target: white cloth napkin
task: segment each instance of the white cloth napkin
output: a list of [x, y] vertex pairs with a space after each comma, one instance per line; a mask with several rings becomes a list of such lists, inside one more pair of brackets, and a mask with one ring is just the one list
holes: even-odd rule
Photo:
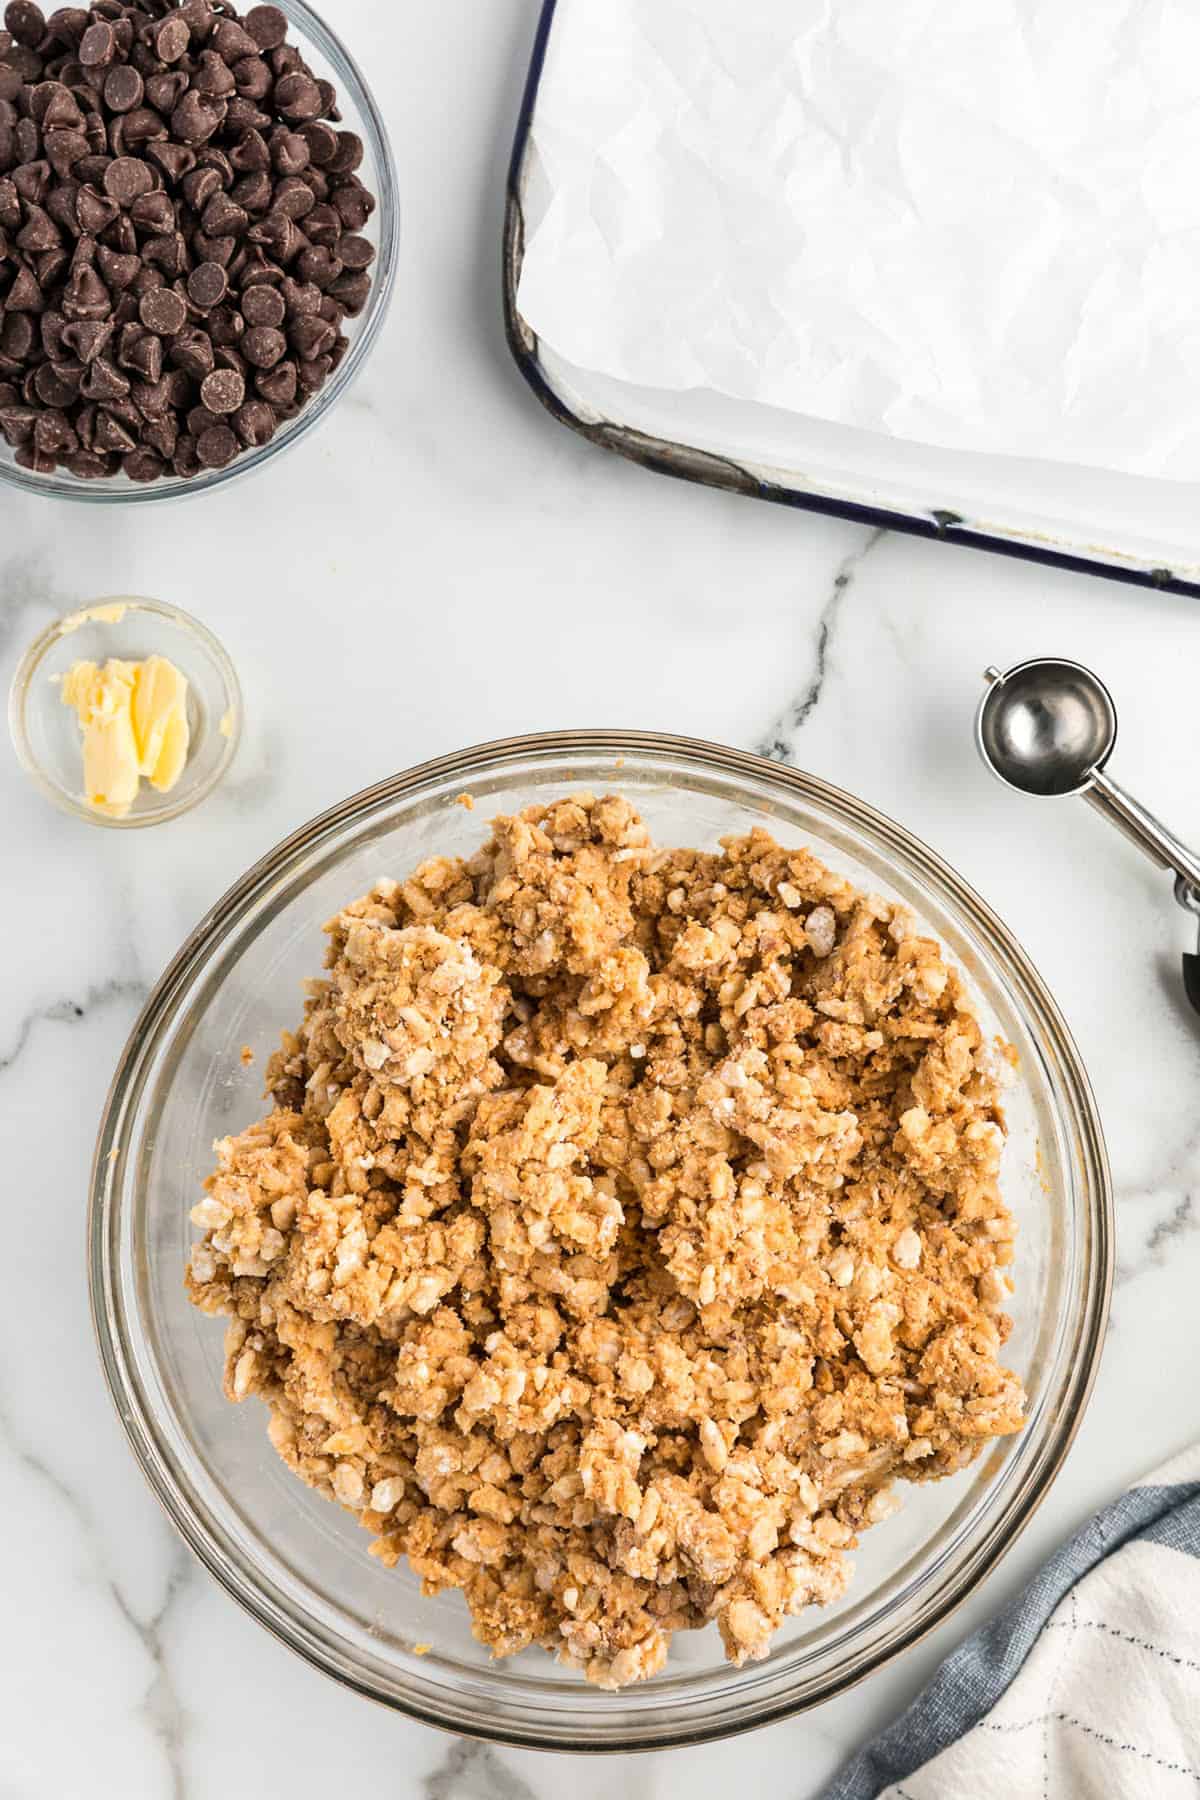
[[1045, 1565], [1016, 1603], [954, 1652], [909, 1711], [847, 1767], [826, 1793], [827, 1800], [963, 1800], [963, 1796], [1045, 1797], [1050, 1800], [1193, 1800], [1200, 1789], [1200, 1445], [1178, 1458], [1100, 1512]]

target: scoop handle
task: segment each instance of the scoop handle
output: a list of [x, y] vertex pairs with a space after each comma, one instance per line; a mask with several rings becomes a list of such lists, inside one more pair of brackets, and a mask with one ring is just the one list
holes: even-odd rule
[[1093, 807], [1114, 824], [1160, 868], [1171, 869], [1191, 889], [1200, 892], [1200, 858], [1125, 790], [1103, 769], [1095, 771], [1084, 796]]

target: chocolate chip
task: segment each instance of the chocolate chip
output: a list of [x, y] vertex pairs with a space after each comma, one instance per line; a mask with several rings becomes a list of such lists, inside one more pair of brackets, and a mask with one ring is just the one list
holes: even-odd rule
[[57, 455], [39, 452], [32, 444], [22, 444], [13, 457], [16, 465], [36, 473], [45, 474], [52, 474], [57, 466]]
[[221, 424], [208, 429], [198, 438], [196, 448], [200, 464], [207, 469], [219, 469], [228, 465], [237, 456], [239, 445], [235, 434], [228, 426]]
[[376, 253], [375, 247], [369, 240], [354, 234], [345, 234], [339, 240], [336, 247], [337, 256], [347, 270], [357, 272], [367, 269], [375, 259]]
[[274, 328], [282, 325], [285, 315], [284, 299], [277, 289], [264, 283], [258, 283], [243, 294], [241, 310], [248, 326], [256, 328]]
[[61, 232], [46, 212], [38, 205], [26, 205], [26, 223], [16, 235], [15, 241], [19, 248], [31, 253], [36, 253], [56, 247], [61, 243]]
[[284, 118], [299, 122], [316, 120], [322, 108], [321, 94], [316, 82], [309, 76], [302, 73], [287, 74], [276, 82], [273, 99], [276, 108]]
[[281, 47], [285, 42], [288, 27], [286, 15], [277, 7], [270, 5], [256, 5], [249, 10], [244, 21], [245, 29], [261, 51], [269, 51]]
[[45, 36], [46, 24], [42, 10], [31, 0], [11, 0], [4, 13], [4, 26], [16, 42], [35, 50]]
[[207, 40], [213, 30], [216, 20], [210, 0], [184, 0], [179, 7], [179, 16], [187, 23], [193, 42], [201, 44]]
[[329, 350], [336, 336], [336, 330], [328, 321], [316, 315], [304, 315], [295, 319], [289, 326], [288, 338], [301, 359], [311, 359]]
[[15, 361], [18, 366], [27, 360], [35, 342], [36, 333], [31, 316], [23, 312], [4, 316], [0, 336], [0, 351], [6, 357]]
[[230, 199], [248, 214], [262, 214], [273, 204], [275, 192], [269, 170], [257, 170], [244, 175], [235, 183], [230, 191]]
[[[112, 310], [112, 302], [108, 290], [94, 269], [84, 266], [75, 270], [62, 299], [62, 311], [67, 318], [74, 320], [107, 318]], [[10, 294], [9, 307], [13, 303]]]
[[312, 243], [333, 249], [342, 235], [341, 221], [334, 208], [324, 203], [314, 205], [305, 220], [304, 229], [306, 235]]
[[173, 336], [183, 329], [187, 318], [186, 304], [182, 297], [171, 289], [159, 288], [144, 295], [139, 306], [139, 316], [146, 327], [161, 336]]
[[81, 393], [87, 398], [101, 403], [121, 398], [129, 393], [130, 383], [105, 356], [98, 356], [89, 364], [81, 385]]
[[97, 249], [97, 263], [101, 274], [110, 289], [123, 290], [129, 287], [136, 276], [141, 265], [139, 258], [134, 254], [120, 254], [102, 243]]
[[312, 211], [316, 203], [311, 188], [300, 176], [288, 176], [279, 181], [275, 189], [272, 204], [274, 209], [296, 222]]
[[145, 90], [143, 79], [136, 69], [126, 63], [110, 69], [105, 79], [103, 91], [104, 101], [110, 112], [124, 114], [141, 105]]
[[79, 61], [88, 69], [101, 67], [111, 62], [116, 52], [116, 41], [112, 26], [106, 19], [99, 19], [86, 29], [79, 46]]
[[177, 12], [166, 18], [158, 28], [154, 40], [155, 51], [160, 61], [168, 64], [176, 62], [185, 55], [188, 49], [191, 35], [187, 21]]
[[123, 471], [127, 478], [135, 482], [148, 483], [161, 479], [165, 471], [163, 460], [149, 448], [144, 447], [133, 451], [123, 459]]
[[176, 452], [179, 436], [178, 426], [172, 417], [149, 417], [143, 437], [145, 443], [153, 449], [166, 461], [171, 461]]
[[334, 155], [325, 165], [331, 174], [348, 175], [360, 168], [364, 159], [364, 146], [360, 137], [353, 132], [344, 131], [337, 134], [337, 147]]
[[272, 213], [249, 228], [248, 236], [251, 243], [261, 245], [274, 261], [282, 265], [290, 261], [305, 242], [293, 221], [281, 213]]
[[102, 187], [105, 175], [111, 159], [107, 154], [90, 153], [73, 165], [72, 177], [82, 183]]
[[187, 375], [197, 381], [201, 381], [214, 367], [214, 352], [210, 337], [199, 331], [191, 331], [178, 336], [169, 344], [168, 353], [171, 362]]
[[145, 96], [150, 106], [159, 113], [165, 115], [170, 114], [188, 89], [189, 81], [187, 74], [181, 69], [167, 72], [156, 72], [148, 76], [145, 83]]
[[295, 363], [283, 362], [270, 371], [258, 374], [255, 379], [255, 385], [260, 395], [277, 407], [284, 407], [292, 403], [296, 396], [298, 379]]
[[222, 415], [236, 412], [245, 399], [245, 382], [240, 373], [234, 369], [218, 368], [204, 380], [201, 386], [201, 401], [211, 412]]
[[233, 417], [233, 426], [242, 442], [247, 447], [261, 446], [269, 441], [277, 429], [275, 415], [269, 404], [261, 400], [248, 400]]
[[322, 289], [327, 288], [342, 272], [342, 266], [334, 254], [326, 246], [311, 246], [301, 252], [296, 261], [297, 272], [302, 281], [313, 284]]
[[26, 204], [40, 206], [45, 197], [51, 174], [50, 164], [43, 158], [36, 158], [13, 170], [12, 179], [19, 195]]
[[161, 338], [152, 332], [147, 332], [129, 347], [127, 366], [142, 376], [147, 383], [159, 383], [163, 369], [163, 343]]
[[5, 54], [5, 66], [19, 76], [22, 83], [33, 84], [41, 79], [44, 67], [43, 60], [34, 50], [14, 43]]
[[212, 197], [222, 190], [221, 172], [210, 164], [196, 167], [183, 178], [182, 186], [184, 196], [189, 206], [198, 213], [202, 211]]
[[172, 113], [170, 123], [175, 136], [185, 144], [192, 146], [206, 143], [218, 129], [223, 116], [218, 107], [190, 89], [184, 96]]
[[282, 128], [272, 135], [270, 143], [271, 160], [276, 172], [282, 175], [298, 175], [310, 166], [311, 156], [308, 143], [303, 135]]
[[330, 284], [328, 296], [335, 299], [348, 315], [356, 317], [363, 311], [370, 292], [371, 278], [366, 272], [344, 274]]
[[78, 450], [67, 457], [65, 465], [70, 473], [80, 479], [86, 480], [107, 478], [114, 472], [114, 466], [110, 459], [89, 450]]
[[41, 289], [32, 273], [26, 269], [20, 267], [5, 299], [5, 307], [10, 312], [21, 312], [40, 313], [44, 308], [45, 302]]
[[253, 129], [261, 131], [272, 123], [271, 115], [263, 111], [254, 101], [236, 94], [227, 104], [225, 119], [225, 126], [230, 135], [234, 136]]
[[216, 53], [229, 65], [247, 56], [256, 56], [260, 48], [256, 39], [231, 17], [221, 17], [215, 25], [211, 40]]
[[135, 200], [151, 191], [154, 184], [153, 174], [146, 162], [140, 159], [126, 156], [118, 158], [109, 165], [104, 177], [105, 192], [122, 207], [129, 208]]
[[237, 241], [231, 237], [218, 238], [209, 236], [198, 230], [193, 239], [193, 248], [197, 256], [217, 263], [221, 266], [227, 268], [231, 261], [237, 246]]
[[84, 320], [64, 323], [61, 330], [61, 345], [74, 353], [82, 363], [89, 363], [105, 350], [113, 335], [113, 324], [107, 320]]
[[148, 159], [154, 163], [172, 185], [177, 184], [195, 165], [197, 152], [186, 146], [163, 141], [149, 141], [145, 146]]
[[64, 182], [70, 178], [73, 167], [88, 154], [87, 140], [81, 132], [73, 130], [54, 130], [46, 133], [45, 144], [46, 156], [55, 174]]
[[298, 366], [298, 383], [302, 395], [312, 395], [322, 387], [332, 369], [332, 360], [326, 353], [311, 360], [301, 362]]
[[79, 398], [83, 373], [80, 365], [43, 363], [35, 370], [34, 385], [37, 398], [45, 407], [66, 409], [74, 404]]
[[164, 375], [163, 380], [169, 406], [178, 414], [190, 404], [192, 387], [189, 377], [180, 369], [171, 369]]
[[97, 235], [106, 229], [118, 216], [120, 209], [118, 202], [89, 184], [78, 188], [75, 199], [76, 217], [79, 229], [86, 233]]
[[136, 199], [130, 208], [130, 217], [139, 231], [155, 234], [174, 233], [176, 216], [174, 204], [163, 191], [151, 191]]
[[283, 281], [281, 290], [285, 305], [286, 316], [290, 319], [300, 314], [319, 313], [322, 297], [321, 290], [311, 283], [300, 283], [289, 277]]
[[143, 420], [165, 418], [170, 404], [169, 384], [163, 379], [134, 382], [130, 396]]
[[189, 434], [181, 434], [178, 440], [172, 464], [175, 474], [182, 479], [190, 479], [199, 473], [202, 467], [197, 451], [196, 440]]
[[202, 216], [202, 228], [207, 237], [236, 237], [242, 235], [248, 228], [250, 221], [245, 211], [223, 192], [217, 192], [208, 203]]
[[243, 132], [238, 142], [229, 153], [229, 160], [232, 167], [242, 172], [267, 171], [272, 166], [269, 148], [261, 133], [256, 130], [248, 130]]
[[35, 270], [38, 282], [44, 291], [55, 286], [63, 272], [69, 266], [70, 257], [65, 247], [40, 254], [35, 260]]
[[150, 107], [138, 106], [123, 116], [122, 141], [124, 150], [128, 152], [152, 141], [160, 141], [168, 138], [168, 127], [164, 120]]
[[308, 148], [311, 162], [319, 167], [329, 163], [338, 152], [338, 136], [331, 126], [323, 122], [315, 122], [304, 126], [301, 134]]
[[228, 281], [224, 270], [218, 263], [204, 262], [197, 267], [188, 278], [187, 287], [189, 299], [199, 308], [206, 311], [222, 302], [228, 290]]
[[128, 427], [107, 409], [101, 407], [96, 416], [92, 435], [93, 447], [100, 451], [117, 454], [124, 454], [136, 447], [136, 438]]
[[46, 83], [34, 92], [42, 97], [38, 111], [39, 103], [35, 102], [32, 115], [39, 120], [44, 134], [52, 130], [62, 129], [73, 130], [80, 128], [83, 123], [83, 115], [76, 100], [69, 90], [59, 83]]
[[259, 370], [269, 370], [281, 361], [287, 352], [288, 345], [283, 333], [275, 327], [257, 326], [247, 331], [242, 341], [242, 350], [247, 362]]
[[197, 439], [208, 430], [225, 423], [224, 419], [203, 406], [196, 406], [189, 410], [186, 419], [187, 430]]
[[232, 67], [238, 95], [253, 101], [262, 101], [270, 93], [274, 77], [267, 63], [258, 55], [248, 55], [236, 62]]
[[36, 409], [31, 407], [9, 405], [0, 408], [0, 428], [10, 445], [20, 443], [32, 437], [33, 428], [38, 415]]

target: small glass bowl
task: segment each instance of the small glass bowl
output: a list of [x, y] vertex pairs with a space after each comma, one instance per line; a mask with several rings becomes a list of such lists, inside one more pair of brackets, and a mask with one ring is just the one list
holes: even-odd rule
[[[1013, 937], [965, 882], [925, 846], [861, 801], [807, 774], [720, 746], [646, 732], [569, 731], [480, 746], [397, 776], [327, 811], [268, 854], [214, 906], [169, 966], [135, 1026], [111, 1087], [92, 1172], [89, 1287], [104, 1369], [123, 1425], [153, 1489], [187, 1542], [230, 1593], [283, 1642], [347, 1686], [414, 1717], [465, 1734], [560, 1751], [616, 1751], [695, 1743], [769, 1722], [830, 1698], [895, 1656], [948, 1616], [1011, 1546], [1051, 1484], [1084, 1413], [1103, 1339], [1113, 1268], [1113, 1204], [1101, 1130], [1086, 1075], [1053, 999]], [[320, 968], [324, 921], [383, 874], [402, 876], [428, 856], [474, 854], [492, 817], [581, 788], [627, 793], [661, 844], [715, 848], [722, 837], [763, 825], [787, 845], [805, 844], [860, 886], [908, 904], [964, 971], [986, 1028], [1015, 1044], [1020, 1062], [1010, 1094], [1003, 1191], [1019, 1225], [1007, 1362], [1026, 1382], [1028, 1423], [950, 1480], [904, 1488], [901, 1512], [863, 1535], [850, 1591], [837, 1603], [787, 1620], [765, 1661], [736, 1670], [725, 1662], [716, 1630], [678, 1633], [662, 1673], [624, 1692], [601, 1692], [539, 1650], [496, 1663], [473, 1637], [461, 1595], [427, 1596], [407, 1568], [385, 1569], [348, 1513], [300, 1484], [270, 1447], [262, 1403], [232, 1406], [222, 1394], [223, 1328], [188, 1304], [182, 1277], [194, 1234], [188, 1215], [213, 1164], [213, 1142], [262, 1116], [262, 1063], [300, 1014], [303, 981]]]
[[[15, 673], [9, 695], [9, 726], [17, 757], [40, 791], [62, 809], [96, 826], [133, 831], [174, 819], [198, 804], [214, 789], [232, 763], [240, 741], [243, 708], [239, 682], [227, 654], [208, 628], [180, 609], [150, 599], [118, 596], [94, 601], [53, 623], [29, 646]], [[112, 818], [89, 806], [82, 793], [82, 741], [76, 714], [61, 700], [60, 679], [76, 661], [142, 660], [154, 654], [166, 657], [187, 677], [190, 742], [187, 763], [172, 790], [160, 794], [144, 780], [128, 815]]]
[[399, 235], [397, 181], [393, 156], [383, 118], [357, 65], [340, 40], [304, 0], [274, 0], [290, 23], [289, 41], [297, 43], [315, 76], [330, 80], [336, 88], [342, 128], [356, 132], [363, 139], [364, 157], [358, 176], [377, 201], [376, 210], [361, 232], [377, 247], [369, 296], [361, 314], [344, 322], [351, 349], [321, 389], [295, 418], [284, 423], [266, 446], [245, 451], [224, 469], [205, 471], [186, 479], [172, 475], [144, 485], [120, 475], [106, 480], [84, 480], [59, 467], [53, 474], [39, 474], [16, 465], [14, 449], [0, 436], [0, 482], [7, 481], [31, 493], [94, 504], [146, 503], [206, 493], [246, 476], [301, 441], [325, 419], [361, 371], [384, 323], [395, 281]]

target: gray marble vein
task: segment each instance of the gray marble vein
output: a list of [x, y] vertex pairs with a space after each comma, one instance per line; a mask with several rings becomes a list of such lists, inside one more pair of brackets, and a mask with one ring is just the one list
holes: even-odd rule
[[828, 671], [830, 650], [845, 597], [864, 561], [887, 534], [881, 527], [870, 531], [859, 545], [840, 564], [817, 624], [813, 671], [806, 685], [790, 703], [768, 733], [755, 747], [756, 754], [785, 763], [791, 760], [798, 735], [821, 701]]
[[189, 1584], [196, 1566], [181, 1542], [174, 1538], [167, 1584], [161, 1603], [152, 1616], [144, 1622], [139, 1622], [122, 1602], [119, 1592], [114, 1587], [114, 1594], [129, 1624], [139, 1634], [153, 1667], [154, 1675], [143, 1704], [145, 1716], [162, 1746], [169, 1772], [171, 1800], [186, 1800], [187, 1787], [184, 1758], [184, 1742], [187, 1720], [187, 1713], [167, 1659], [165, 1641], [166, 1629], [179, 1597]]
[[141, 1708], [161, 1745], [169, 1773], [171, 1800], [185, 1800], [186, 1788], [183, 1760], [185, 1710], [166, 1659], [164, 1641], [166, 1625], [179, 1597], [191, 1578], [194, 1566], [183, 1545], [173, 1537], [167, 1583], [160, 1604], [148, 1618], [140, 1618], [107, 1567], [105, 1534], [72, 1486], [38, 1454], [19, 1439], [8, 1416], [0, 1408], [0, 1437], [6, 1456], [29, 1473], [61, 1502], [78, 1527], [103, 1587], [126, 1626], [140, 1640], [154, 1672]]
[[0, 1075], [16, 1065], [38, 1025], [44, 1023], [75, 1025], [112, 1005], [127, 1001], [143, 1002], [148, 990], [146, 984], [137, 980], [117, 978], [87, 988], [81, 1000], [63, 998], [42, 1005], [28, 1012], [19, 1022], [7, 1048], [0, 1050]]
[[420, 1782], [425, 1800], [538, 1800], [533, 1788], [504, 1764], [495, 1750], [487, 1744], [466, 1739], [454, 1739], [440, 1763]]
[[1136, 1252], [1119, 1256], [1114, 1284], [1119, 1289], [1151, 1269], [1162, 1266], [1177, 1250], [1181, 1240], [1200, 1229], [1195, 1190], [1200, 1171], [1200, 1125], [1133, 1191], [1118, 1191], [1116, 1198], [1118, 1225], [1123, 1236], [1128, 1236], [1137, 1209], [1157, 1203], [1158, 1213]]

